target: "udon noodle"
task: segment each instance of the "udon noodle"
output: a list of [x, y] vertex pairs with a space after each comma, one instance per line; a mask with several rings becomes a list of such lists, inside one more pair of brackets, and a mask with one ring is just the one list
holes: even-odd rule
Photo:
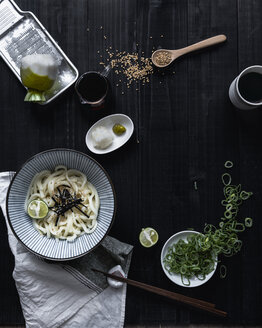
[[[37, 199], [43, 200], [48, 205], [49, 209], [48, 215], [43, 219], [34, 219], [33, 224], [39, 233], [48, 237], [54, 237], [58, 239], [65, 239], [69, 241], [73, 241], [77, 237], [85, 233], [90, 234], [96, 229], [99, 206], [99, 196], [94, 186], [88, 181], [86, 176], [80, 171], [72, 169], [68, 169], [64, 166], [57, 166], [53, 172], [45, 170], [35, 175], [30, 185], [26, 201], [26, 208], [31, 201]], [[55, 197], [66, 188], [72, 196], [81, 198], [81, 204], [68, 210], [62, 215], [58, 216], [52, 209], [55, 204]]]

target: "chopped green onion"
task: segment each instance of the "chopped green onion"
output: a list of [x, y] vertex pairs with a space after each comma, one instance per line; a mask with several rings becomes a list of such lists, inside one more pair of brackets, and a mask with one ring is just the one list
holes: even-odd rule
[[187, 238], [187, 241], [182, 240], [182, 239], [168, 248], [168, 251], [164, 259], [164, 265], [167, 271], [172, 274], [173, 273], [180, 274], [183, 285], [190, 285], [190, 279], [194, 276], [201, 280], [205, 279], [206, 275], [213, 271], [215, 264], [216, 258], [213, 252], [210, 241], [205, 235], [199, 234], [194, 234]]
[[252, 218], [248, 217], [246, 218], [245, 219], [245, 226], [247, 227], [251, 227], [253, 223], [253, 222]]
[[224, 279], [225, 278], [227, 273], [227, 269], [225, 265], [221, 265], [220, 268], [220, 278]]
[[[225, 199], [220, 203], [225, 207], [224, 214], [219, 223], [218, 228], [210, 223], [205, 225], [203, 234], [196, 234], [187, 238], [187, 242], [180, 240], [176, 243], [171, 245], [168, 250], [167, 254], [164, 259], [164, 265], [167, 271], [171, 274], [180, 274], [183, 285], [190, 286], [190, 279], [194, 276], [201, 280], [205, 279], [206, 275], [213, 271], [215, 266], [217, 255], [223, 255], [229, 257], [234, 255], [239, 252], [242, 246], [242, 242], [238, 237], [238, 233], [243, 232], [246, 227], [252, 227], [252, 218], [245, 218], [244, 223], [238, 221], [237, 216], [241, 203], [249, 198], [254, 193], [241, 190], [241, 184], [235, 185], [231, 185], [232, 179], [230, 174], [224, 173], [222, 176], [222, 181], [224, 186], [223, 190]], [[226, 266], [220, 265], [220, 275], [223, 279], [226, 275]], [[228, 161], [227, 166], [228, 168], [232, 162]]]
[[231, 184], [232, 178], [231, 180], [231, 175], [229, 173], [226, 173], [222, 174], [222, 181], [225, 186], [229, 186]]
[[233, 162], [231, 161], [227, 161], [224, 163], [224, 167], [227, 168], [232, 168], [233, 166]]
[[251, 192], [241, 191], [240, 196], [240, 197], [242, 200], [246, 200], [254, 193]]
[[[190, 285], [190, 280], [188, 278], [184, 277], [185, 276], [181, 274], [181, 280], [183, 284], [183, 285], [188, 286]], [[185, 281], [186, 278], [186, 283]]]

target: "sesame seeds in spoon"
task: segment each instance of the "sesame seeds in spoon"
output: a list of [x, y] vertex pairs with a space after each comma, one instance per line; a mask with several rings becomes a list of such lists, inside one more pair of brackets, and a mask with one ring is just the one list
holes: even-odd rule
[[225, 35], [218, 35], [213, 37], [212, 37], [194, 44], [180, 49], [175, 50], [163, 49], [159, 49], [154, 52], [153, 53], [151, 58], [153, 63], [156, 67], [162, 68], [166, 67], [171, 64], [174, 60], [183, 55], [188, 53], [208, 47], [214, 45], [221, 43], [227, 40]]

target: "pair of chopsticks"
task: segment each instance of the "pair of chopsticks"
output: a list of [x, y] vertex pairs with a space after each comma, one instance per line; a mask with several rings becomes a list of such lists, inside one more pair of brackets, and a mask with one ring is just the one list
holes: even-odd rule
[[199, 309], [206, 311], [219, 316], [226, 317], [227, 313], [224, 311], [215, 308], [215, 304], [211, 303], [201, 300], [193, 298], [180, 294], [176, 293], [150, 285], [119, 276], [112, 274], [107, 273], [96, 269], [92, 269], [93, 271], [98, 272], [108, 277], [128, 284], [148, 291], [159, 295], [164, 296], [170, 299], [186, 304]]

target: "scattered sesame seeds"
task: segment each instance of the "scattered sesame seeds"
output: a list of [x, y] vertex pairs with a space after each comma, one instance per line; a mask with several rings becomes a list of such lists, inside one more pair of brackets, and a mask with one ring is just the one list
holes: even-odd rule
[[[121, 78], [118, 82], [126, 83], [128, 88], [132, 82], [136, 82], [140, 81], [144, 84], [149, 82], [149, 77], [153, 72], [153, 68], [152, 64], [151, 59], [144, 56], [140, 56], [137, 52], [128, 53], [125, 51], [121, 52], [117, 50], [115, 52], [111, 52], [107, 50], [107, 53], [110, 59], [110, 63], [111, 67], [116, 74], [122, 74], [128, 80], [122, 82]], [[109, 61], [109, 59], [106, 60]]]

